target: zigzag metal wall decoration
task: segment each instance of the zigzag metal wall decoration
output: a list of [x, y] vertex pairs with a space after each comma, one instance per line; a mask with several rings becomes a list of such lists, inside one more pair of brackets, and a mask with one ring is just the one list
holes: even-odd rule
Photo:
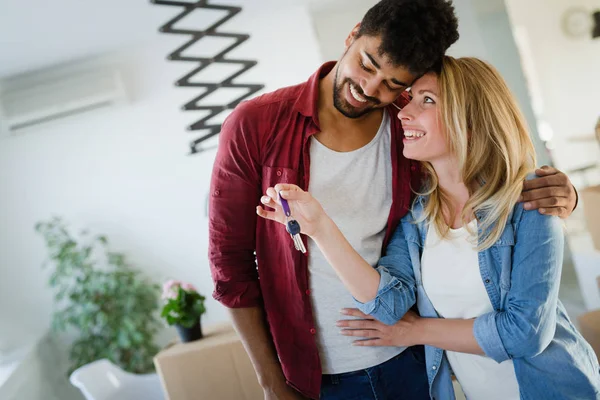
[[[209, 4], [207, 0], [200, 0], [196, 2], [173, 1], [165, 0], [151, 0], [152, 4], [183, 7], [183, 11], [158, 29], [163, 33], [192, 35], [190, 40], [167, 56], [168, 60], [199, 63], [199, 66], [180, 79], [176, 81], [175, 85], [181, 87], [195, 87], [204, 88], [206, 91], [185, 104], [181, 109], [188, 111], [208, 110], [209, 114], [186, 128], [191, 131], [209, 131], [190, 143], [190, 154], [196, 154], [215, 147], [202, 147], [203, 142], [217, 135], [221, 129], [221, 124], [208, 123], [211, 118], [226, 110], [235, 108], [240, 102], [262, 89], [265, 85], [257, 84], [237, 84], [232, 81], [257, 64], [257, 61], [247, 60], [225, 59], [226, 54], [247, 40], [250, 36], [246, 34], [239, 34], [216, 32], [217, 28], [232, 18], [241, 11], [242, 7]], [[173, 26], [197, 9], [205, 9], [227, 11], [228, 14], [209, 27], [203, 30], [174, 29]], [[233, 38], [235, 42], [211, 58], [182, 56], [182, 53], [204, 37]], [[189, 82], [193, 76], [213, 63], [234, 64], [243, 65], [242, 69], [221, 82]], [[198, 105], [200, 101], [220, 88], [237, 88], [248, 89], [247, 93], [227, 104], [219, 105]]]

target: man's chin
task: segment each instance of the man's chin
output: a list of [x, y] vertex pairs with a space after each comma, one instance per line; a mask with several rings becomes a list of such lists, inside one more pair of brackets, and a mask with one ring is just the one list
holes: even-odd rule
[[372, 107], [367, 107], [363, 109], [357, 109], [353, 107], [347, 106], [340, 106], [336, 105], [336, 109], [342, 114], [346, 117], [349, 118], [354, 119], [359, 118], [369, 113], [375, 109]]

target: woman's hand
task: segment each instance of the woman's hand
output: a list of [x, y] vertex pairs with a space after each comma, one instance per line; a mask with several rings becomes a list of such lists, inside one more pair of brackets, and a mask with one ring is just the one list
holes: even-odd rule
[[298, 186], [291, 184], [278, 184], [274, 187], [269, 187], [266, 192], [266, 195], [261, 197], [261, 203], [274, 211], [269, 211], [258, 205], [256, 211], [260, 217], [278, 222], [285, 225], [286, 223], [286, 217], [282, 208], [278, 193], [288, 202], [291, 213], [291, 218], [295, 220], [299, 223], [302, 233], [313, 238], [319, 234], [322, 230], [323, 225], [327, 222], [328, 218], [321, 205], [310, 193], [304, 191]]
[[406, 347], [418, 344], [418, 335], [417, 330], [419, 322], [422, 318], [412, 311], [409, 310], [400, 321], [393, 325], [387, 325], [373, 319], [373, 317], [363, 313], [357, 309], [345, 309], [341, 312], [346, 315], [361, 318], [356, 320], [339, 320], [336, 325], [343, 328], [341, 333], [346, 336], [353, 336], [362, 338], [352, 342], [357, 346], [387, 346]]

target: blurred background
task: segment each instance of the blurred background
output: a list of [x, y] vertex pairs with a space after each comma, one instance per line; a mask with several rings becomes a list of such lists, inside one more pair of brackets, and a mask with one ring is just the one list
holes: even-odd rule
[[[86, 264], [86, 253], [52, 253], [57, 238], [35, 231], [36, 224], [60, 217], [74, 240], [82, 230], [107, 237], [109, 254], [124, 255], [129, 266], [139, 272], [135, 279], [160, 285], [170, 278], [190, 283], [206, 298], [202, 324], [208, 326], [228, 320], [227, 310], [211, 298], [212, 286], [207, 257], [207, 229], [206, 200], [218, 136], [197, 141], [211, 131], [186, 129], [210, 113], [206, 111], [183, 111], [181, 107], [203, 93], [203, 87], [176, 87], [175, 83], [199, 66], [197, 61], [169, 61], [165, 57], [190, 40], [190, 34], [161, 34], [158, 29], [195, 2], [179, 1], [179, 6], [152, 4], [147, 1], [1, 0], [0, 11], [0, 399], [81, 399], [83, 395], [68, 382], [68, 351], [74, 333], [60, 340], [50, 333], [53, 310], [66, 300], [55, 300], [55, 293], [66, 289], [48, 284], [54, 267], [41, 268], [51, 253], [67, 268], [58, 272], [68, 279], [78, 276], [72, 266]], [[565, 224], [568, 241], [560, 296], [575, 324], [583, 314], [600, 308], [597, 278], [600, 273], [600, 127], [600, 37], [598, 15], [600, 0], [454, 0], [460, 24], [460, 39], [448, 52], [454, 56], [479, 56], [497, 67], [509, 83], [528, 119], [540, 164], [554, 165], [569, 175], [580, 195], [579, 206]], [[212, 0], [209, 4], [242, 7], [241, 11], [220, 26], [217, 31], [246, 35], [250, 38], [227, 53], [227, 58], [258, 62], [234, 79], [236, 83], [265, 85], [252, 96], [306, 80], [322, 62], [340, 58], [345, 37], [375, 0]], [[174, 24], [175, 29], [204, 31], [229, 12], [198, 8]], [[184, 56], [210, 58], [233, 43], [231, 38], [207, 38], [184, 50]], [[240, 70], [240, 65], [212, 63], [189, 81], [220, 83]], [[227, 105], [249, 92], [245, 88], [219, 90], [202, 100], [205, 104]], [[160, 320], [153, 339], [157, 349], [165, 349], [178, 336], [173, 328]], [[135, 328], [125, 334], [121, 348], [134, 347]], [[230, 110], [226, 109], [208, 122], [220, 123]], [[139, 319], [130, 323], [144, 326], [142, 310]]]

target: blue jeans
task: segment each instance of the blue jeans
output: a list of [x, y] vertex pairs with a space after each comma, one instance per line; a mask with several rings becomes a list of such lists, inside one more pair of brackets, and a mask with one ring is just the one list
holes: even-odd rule
[[324, 375], [322, 380], [320, 400], [429, 400], [429, 387], [426, 372], [424, 350], [423, 346], [412, 346], [390, 360], [376, 366], [362, 370], [340, 374]]

